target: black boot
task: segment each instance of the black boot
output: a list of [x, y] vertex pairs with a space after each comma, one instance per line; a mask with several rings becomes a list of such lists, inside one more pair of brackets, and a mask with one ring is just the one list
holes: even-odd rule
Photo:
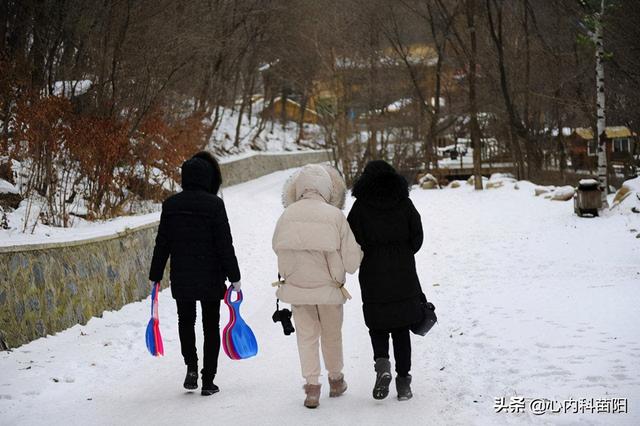
[[213, 382], [215, 375], [207, 375], [203, 374], [202, 378], [202, 382], [201, 395], [204, 396], [209, 396], [219, 392], [219, 388]]
[[404, 377], [398, 376], [396, 378], [396, 387], [398, 395], [397, 397], [399, 401], [405, 401], [411, 399], [413, 395], [410, 387], [412, 378], [411, 375], [408, 375]]
[[373, 398], [379, 400], [383, 399], [387, 397], [389, 392], [389, 387], [392, 377], [391, 372], [390, 363], [389, 359], [383, 358], [378, 358], [375, 363], [376, 379], [373, 391]]
[[186, 376], [184, 382], [184, 388], [189, 390], [193, 390], [197, 389], [198, 385], [198, 376], [197, 365], [195, 368], [191, 367], [188, 367], [187, 370]]

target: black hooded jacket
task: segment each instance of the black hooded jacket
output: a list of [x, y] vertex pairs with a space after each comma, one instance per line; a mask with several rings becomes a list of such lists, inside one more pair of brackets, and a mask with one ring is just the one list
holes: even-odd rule
[[422, 292], [416, 269], [414, 255], [422, 247], [423, 233], [420, 215], [409, 198], [408, 182], [384, 161], [373, 161], [368, 163], [362, 175], [354, 185], [352, 193], [356, 200], [348, 216], [348, 221], [357, 241], [362, 247], [364, 254], [359, 273], [365, 322], [370, 329], [385, 330], [406, 327], [421, 320], [420, 300]]
[[180, 300], [214, 300], [222, 298], [226, 289], [225, 279], [233, 282], [240, 281], [240, 273], [232, 242], [232, 238], [224, 203], [213, 191], [221, 185], [215, 179], [213, 167], [203, 158], [193, 158], [182, 164], [182, 183], [183, 191], [170, 197], [164, 202], [149, 275], [151, 281], [161, 281], [168, 258], [170, 257], [170, 279], [173, 298]]

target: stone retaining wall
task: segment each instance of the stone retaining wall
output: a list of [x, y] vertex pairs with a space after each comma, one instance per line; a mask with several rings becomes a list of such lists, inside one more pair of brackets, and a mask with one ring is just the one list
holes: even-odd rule
[[301, 166], [305, 164], [325, 162], [330, 160], [330, 151], [309, 151], [311, 152], [279, 154], [260, 154], [251, 156], [243, 159], [221, 164], [221, 169], [225, 186], [233, 185], [257, 178], [273, 172]]
[[[128, 303], [146, 298], [150, 292], [147, 278], [157, 226], [156, 222], [115, 235], [81, 241], [8, 247], [0, 247], [0, 349], [13, 348], [43, 336], [63, 330], [79, 323], [84, 324], [92, 317], [101, 315], [106, 310], [116, 310]], [[226, 186], [248, 181], [272, 172], [300, 166], [309, 163], [317, 163], [330, 160], [328, 150], [286, 154], [260, 154], [222, 164], [222, 171]]]

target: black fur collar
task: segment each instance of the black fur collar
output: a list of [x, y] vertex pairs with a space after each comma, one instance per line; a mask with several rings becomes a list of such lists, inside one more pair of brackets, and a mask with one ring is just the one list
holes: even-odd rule
[[389, 164], [371, 164], [374, 163], [384, 163], [376, 161], [369, 163], [360, 177], [355, 183], [352, 190], [352, 195], [358, 199], [374, 207], [384, 209], [392, 208], [409, 196], [409, 191], [408, 184], [405, 178], [397, 173]]

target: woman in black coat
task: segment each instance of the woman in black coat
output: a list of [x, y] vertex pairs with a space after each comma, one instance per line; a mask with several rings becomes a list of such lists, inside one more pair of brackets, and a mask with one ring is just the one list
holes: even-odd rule
[[170, 257], [170, 280], [172, 296], [176, 299], [181, 350], [187, 369], [184, 387], [188, 389], [197, 389], [198, 360], [195, 342], [196, 300], [201, 302], [204, 335], [204, 363], [202, 371], [202, 395], [211, 395], [219, 390], [213, 382], [216, 373], [220, 346], [219, 319], [220, 302], [226, 290], [225, 280], [229, 280], [236, 291], [240, 290], [240, 273], [232, 242], [232, 237], [223, 200], [216, 195], [222, 182], [220, 170], [216, 161], [209, 153], [201, 152], [182, 164], [182, 191], [164, 201], [150, 270], [149, 279], [153, 282], [161, 282], [167, 261]]
[[391, 335], [396, 363], [398, 399], [405, 400], [412, 397], [410, 385], [411, 352], [410, 327], [422, 319], [421, 303], [422, 291], [416, 270], [414, 255], [422, 247], [423, 233], [420, 215], [409, 198], [408, 182], [385, 161], [370, 161], [353, 187], [352, 194], [356, 200], [347, 218], [357, 241], [362, 247], [364, 254], [359, 273], [365, 322], [369, 330], [374, 352], [376, 379], [373, 393], [374, 399], [386, 398], [391, 378], [389, 355], [389, 335]]

